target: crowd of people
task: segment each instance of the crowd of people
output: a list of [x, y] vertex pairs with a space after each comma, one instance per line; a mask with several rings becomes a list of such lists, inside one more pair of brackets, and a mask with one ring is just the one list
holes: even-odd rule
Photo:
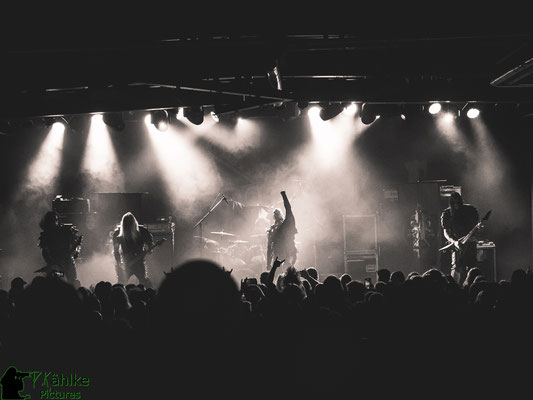
[[98, 398], [152, 398], [192, 390], [199, 394], [246, 393], [256, 391], [269, 394], [345, 393], [382, 392], [388, 388], [404, 390], [440, 385], [458, 390], [459, 384], [467, 384], [474, 388], [487, 388], [505, 382], [517, 383], [529, 373], [519, 362], [530, 360], [532, 331], [529, 323], [533, 309], [533, 275], [524, 269], [516, 269], [509, 281], [492, 282], [485, 279], [480, 269], [471, 267], [462, 285], [436, 269], [405, 275], [400, 271], [383, 268], [378, 270], [375, 285], [368, 286], [346, 274], [320, 277], [318, 266], [298, 269], [276, 258], [270, 270], [237, 283], [229, 270], [207, 259], [189, 260], [168, 273], [158, 288], [148, 288], [141, 284], [114, 284], [102, 281], [91, 287], [76, 287], [60, 276], [35, 277], [29, 284], [20, 278], [13, 279], [9, 290], [0, 290], [0, 359], [5, 366], [16, 365], [20, 369], [68, 371], [90, 376], [93, 384], [89, 389]]

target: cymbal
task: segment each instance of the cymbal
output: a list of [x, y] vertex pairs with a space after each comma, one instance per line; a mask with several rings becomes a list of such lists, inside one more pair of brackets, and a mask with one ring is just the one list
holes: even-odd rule
[[194, 236], [194, 238], [199, 239], [200, 239], [206, 243], [218, 245], [218, 242], [214, 240], [207, 238], [198, 236]]
[[221, 231], [223, 232], [211, 232], [209, 233], [223, 236], [229, 236], [235, 237], [239, 236], [231, 233], [225, 232]]

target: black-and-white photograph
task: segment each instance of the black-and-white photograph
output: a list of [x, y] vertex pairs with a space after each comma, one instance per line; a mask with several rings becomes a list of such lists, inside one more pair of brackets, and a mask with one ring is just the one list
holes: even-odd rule
[[[93, 22], [91, 31], [77, 30], [74, 16], [62, 29], [60, 19], [40, 20], [36, 26], [54, 25], [50, 32], [21, 24], [1, 38], [0, 55], [0, 399], [148, 399], [237, 396], [327, 396], [331, 398], [391, 398], [418, 393], [432, 399], [438, 394], [483, 396], [493, 390], [524, 386], [531, 377], [533, 290], [533, 171], [531, 141], [533, 130], [533, 33], [474, 30], [426, 30], [406, 26], [401, 31], [309, 28], [267, 32], [213, 28], [204, 31], [179, 29], [181, 14], [173, 26], [147, 27]], [[266, 14], [282, 12], [264, 4]], [[146, 18], [157, 18], [146, 4]]]

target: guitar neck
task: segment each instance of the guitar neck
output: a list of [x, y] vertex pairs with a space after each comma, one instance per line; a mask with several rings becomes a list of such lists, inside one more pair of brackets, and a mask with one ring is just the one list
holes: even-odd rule
[[461, 241], [463, 244], [467, 242], [475, 232], [481, 225], [482, 221], [479, 221], [466, 236], [465, 235]]

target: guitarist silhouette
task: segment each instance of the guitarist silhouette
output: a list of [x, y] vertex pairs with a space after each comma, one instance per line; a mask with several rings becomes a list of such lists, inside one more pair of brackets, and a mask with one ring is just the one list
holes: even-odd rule
[[53, 276], [59, 274], [76, 287], [80, 284], [77, 278], [76, 262], [81, 250], [82, 237], [74, 226], [60, 223], [59, 216], [55, 211], [48, 211], [43, 217], [39, 224], [42, 230], [38, 239], [38, 245], [41, 249], [42, 255], [46, 263], [46, 266], [34, 272], [43, 272], [49, 276]]
[[[452, 256], [451, 275], [459, 285], [463, 285], [467, 272], [470, 268], [477, 267], [477, 250], [475, 233], [481, 226], [477, 209], [472, 205], [463, 203], [463, 199], [459, 193], [453, 192], [449, 199], [449, 207], [444, 210], [441, 215], [441, 224], [445, 238], [450, 242], [440, 250], [452, 250]], [[489, 212], [486, 218], [488, 218]]]
[[[113, 253], [116, 263], [116, 269], [119, 283], [126, 283], [131, 276], [135, 275], [141, 284], [148, 288], [152, 287], [151, 282], [147, 275], [147, 270], [145, 260], [145, 256], [153, 250], [157, 246], [163, 243], [165, 239], [161, 239], [154, 243], [153, 236], [148, 229], [138, 223], [137, 219], [130, 211], [123, 215], [120, 225], [113, 233]], [[125, 266], [122, 269], [121, 265]]]

